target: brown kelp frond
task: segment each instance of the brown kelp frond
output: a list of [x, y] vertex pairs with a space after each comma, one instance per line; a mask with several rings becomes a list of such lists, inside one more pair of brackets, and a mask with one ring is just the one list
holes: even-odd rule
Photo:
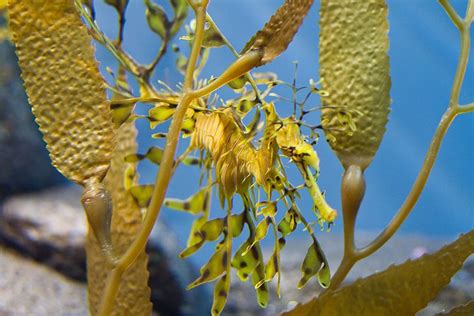
[[105, 83], [98, 70], [90, 37], [72, 1], [68, 0], [38, 1], [29, 0], [23, 1], [11, 0], [9, 6], [10, 28], [27, 94], [41, 132], [48, 148], [53, 165], [67, 178], [85, 187], [81, 201], [83, 205], [91, 228], [98, 239], [105, 254], [113, 261], [112, 246], [110, 239], [110, 222], [112, 207], [109, 194], [101, 182], [106, 174], [116, 143], [112, 116], [105, 92]]
[[84, 186], [88, 181], [100, 182], [106, 174], [115, 144], [111, 112], [106, 98], [104, 81], [98, 70], [90, 37], [71, 0], [36, 1], [30, 0], [23, 1], [11, 0], [9, 4], [10, 28], [18, 57], [26, 90], [36, 119], [48, 148], [54, 166], [69, 179]]
[[313, 2], [313, 0], [287, 0], [276, 12], [265, 25], [263, 29], [257, 32], [243, 50], [243, 53], [253, 50], [263, 50], [263, 56], [261, 62], [262, 65], [270, 62], [286, 50], [301, 25]]
[[[344, 167], [355, 164], [364, 169], [370, 164], [379, 146], [384, 134], [390, 108], [390, 85], [388, 46], [388, 30], [387, 7], [384, 0], [336, 1], [322, 0], [320, 12], [320, 39], [319, 43], [320, 53], [320, 76], [322, 80], [322, 87], [327, 93], [321, 97], [323, 104], [321, 122], [329, 143]], [[346, 128], [350, 123], [342, 118], [349, 115], [356, 128], [349, 134]]]
[[352, 284], [331, 292], [328, 292], [306, 304], [300, 305], [290, 312], [283, 314], [287, 316], [298, 315], [298, 316], [343, 315], [413, 315], [426, 306], [449, 282], [451, 278], [462, 266], [465, 260], [474, 253], [474, 230], [461, 236], [455, 241], [432, 254], [425, 255], [418, 259], [396, 266], [392, 266], [384, 271], [356, 281]]

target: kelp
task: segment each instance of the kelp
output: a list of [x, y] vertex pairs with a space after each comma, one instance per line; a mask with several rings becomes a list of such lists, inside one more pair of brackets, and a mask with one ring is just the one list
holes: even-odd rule
[[406, 262], [397, 266], [392, 266], [382, 272], [377, 273], [334, 291], [327, 292], [305, 304], [297, 306], [293, 311], [282, 314], [286, 316], [292, 316], [355, 315], [413, 315], [424, 307], [449, 283], [452, 276], [460, 269], [467, 258], [474, 253], [474, 230], [461, 236], [455, 241], [432, 254], [427, 254], [418, 259]]
[[36, 1], [32, 0], [11, 0], [9, 4], [10, 28], [18, 57], [25, 88], [37, 122], [47, 145], [53, 165], [69, 179], [84, 186], [88, 182], [100, 182], [107, 172], [115, 144], [112, 116], [105, 92], [105, 83], [99, 72], [91, 42], [91, 38], [71, 0]]
[[92, 38], [83, 24], [72, 0], [35, 1], [31, 0], [21, 1], [11, 0], [9, 4], [9, 24], [28, 98], [40, 130], [46, 143], [53, 165], [67, 178], [84, 187], [81, 199], [90, 227], [101, 246], [104, 255], [113, 260], [113, 246], [111, 242], [110, 227], [112, 212], [111, 196], [102, 182], [109, 168], [114, 148], [116, 144], [114, 127], [109, 103], [106, 97], [104, 80], [99, 72], [91, 43]]
[[[125, 168], [130, 167], [129, 163], [124, 162], [124, 157], [131, 152], [135, 151], [137, 146], [135, 142], [136, 132], [133, 122], [125, 122], [117, 131], [118, 144], [113, 156], [110, 169], [104, 181], [106, 187], [112, 195], [114, 212], [112, 216], [111, 227], [112, 242], [116, 255], [123, 253], [132, 242], [141, 225], [142, 214], [140, 208], [124, 185], [124, 174]], [[150, 289], [148, 285], [149, 274], [147, 269], [148, 257], [143, 251], [132, 266], [124, 273], [123, 280], [116, 296], [112, 315], [151, 315], [152, 305], [150, 301]], [[92, 315], [96, 315], [110, 268], [111, 268], [107, 258], [103, 256], [98, 242], [93, 234], [88, 234], [86, 246], [88, 271], [88, 295], [89, 307]]]
[[313, 3], [313, 0], [287, 0], [275, 13], [260, 31], [259, 30], [246, 45], [243, 50], [243, 53], [254, 50], [262, 50], [263, 54], [261, 64], [265, 64], [270, 62], [286, 50], [299, 28]]
[[[135, 137], [136, 133], [133, 123], [124, 123], [117, 132], [118, 145], [115, 149], [115, 134], [110, 107], [105, 94], [105, 83], [98, 70], [91, 44], [91, 38], [81, 20], [72, 1], [55, 0], [51, 1], [11, 1], [9, 6], [10, 24], [26, 88], [35, 116], [45, 140], [54, 166], [68, 178], [86, 188], [83, 198], [92, 231], [87, 235], [88, 287], [88, 296], [91, 315], [97, 314], [100, 300], [110, 267], [110, 260], [127, 249], [141, 224], [141, 211], [124, 188], [125, 154], [136, 151]], [[124, 280], [117, 296], [113, 315], [133, 314], [144, 315], [151, 313], [150, 292], [148, 285], [147, 256], [143, 252], [124, 276]], [[104, 179], [104, 187], [100, 183]]]
[[321, 112], [321, 123], [329, 143], [346, 169], [350, 165], [357, 165], [364, 169], [370, 164], [379, 146], [384, 134], [390, 108], [390, 85], [388, 47], [388, 30], [387, 7], [384, 0], [340, 0], [336, 1], [322, 0], [320, 11], [320, 38], [319, 42], [320, 54], [319, 59], [320, 67], [321, 87], [327, 93], [321, 97], [323, 105]]

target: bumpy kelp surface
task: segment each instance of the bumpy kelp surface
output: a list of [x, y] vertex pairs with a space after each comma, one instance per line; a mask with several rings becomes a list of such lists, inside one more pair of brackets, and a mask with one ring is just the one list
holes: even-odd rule
[[390, 87], [388, 47], [388, 26], [387, 7], [384, 0], [340, 0], [336, 1], [322, 0], [320, 12], [320, 74], [322, 81], [322, 87], [328, 94], [322, 97], [323, 106], [321, 123], [331, 146], [344, 166], [357, 165], [364, 169], [369, 165], [378, 148], [384, 134], [389, 112], [390, 98], [389, 93]]
[[38, 124], [45, 140], [54, 166], [70, 180], [83, 185], [91, 178], [102, 179], [107, 171], [115, 143], [111, 113], [106, 98], [104, 82], [98, 70], [90, 37], [75, 8], [73, 0], [10, 0], [9, 5], [10, 28], [18, 57], [27, 94]]
[[[122, 254], [132, 242], [140, 227], [142, 217], [140, 209], [126, 188], [126, 183], [131, 180], [124, 177], [127, 168], [132, 168], [131, 164], [124, 162], [124, 157], [132, 152], [137, 151], [135, 142], [136, 132], [133, 122], [125, 122], [117, 131], [118, 144], [112, 159], [110, 169], [104, 181], [106, 187], [112, 196], [114, 212], [112, 216], [111, 230], [112, 234], [112, 243], [117, 254]], [[148, 256], [143, 252], [138, 257], [134, 264], [125, 272], [117, 295], [115, 299], [114, 308], [112, 315], [151, 315], [152, 305], [150, 301], [150, 289], [148, 285], [149, 274], [147, 268]], [[91, 314], [96, 315], [107, 278], [111, 268], [94, 234], [89, 232], [86, 245], [88, 270], [88, 297]]]
[[287, 0], [276, 12], [266, 24], [263, 29], [258, 32], [246, 46], [243, 50], [257, 50], [262, 49], [263, 53], [262, 64], [270, 62], [283, 52], [288, 46], [301, 25], [313, 2], [313, 0]]
[[298, 307], [284, 315], [291, 316], [296, 315], [300, 316], [339, 315], [388, 315], [414, 315], [423, 308], [449, 283], [452, 276], [460, 269], [467, 258], [474, 253], [474, 231], [471, 231], [449, 245], [432, 254], [424, 256], [416, 260], [407, 262], [398, 266], [393, 266], [384, 271], [359, 280], [348, 286], [344, 287]]

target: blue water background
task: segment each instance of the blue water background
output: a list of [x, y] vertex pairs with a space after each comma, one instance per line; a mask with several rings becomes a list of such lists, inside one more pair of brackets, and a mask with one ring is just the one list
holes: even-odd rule
[[[392, 84], [391, 95], [393, 102], [386, 134], [376, 157], [366, 173], [367, 191], [357, 222], [357, 229], [380, 231], [390, 220], [407, 195], [422, 164], [424, 156], [439, 120], [447, 105], [460, 51], [458, 32], [437, 1], [427, 0], [388, 0], [390, 27], [390, 54]], [[450, 129], [442, 145], [440, 153], [425, 189], [412, 213], [400, 229], [402, 233], [419, 233], [437, 236], [453, 236], [474, 228], [474, 115], [459, 116]], [[209, 10], [216, 23], [239, 51], [257, 29], [261, 28], [276, 9], [284, 1], [262, 0], [216, 0], [211, 2]], [[294, 61], [299, 61], [298, 79], [299, 85], [306, 85], [310, 78], [318, 79], [318, 21], [319, 1], [316, 2], [301, 29], [286, 52], [272, 63], [257, 70], [276, 72], [280, 79], [290, 82], [294, 79]], [[139, 62], [150, 62], [159, 47], [159, 38], [147, 29], [142, 1], [132, 0], [129, 5], [125, 38], [125, 47]], [[321, 174], [318, 185], [325, 190], [328, 202], [340, 211], [339, 191], [342, 169], [334, 154], [322, 138], [316, 147], [321, 159]], [[180, 168], [173, 179], [167, 196], [184, 198], [195, 192], [198, 186], [199, 171], [195, 168]], [[164, 209], [159, 218], [175, 229], [184, 245], [193, 217], [187, 214]], [[211, 61], [207, 65], [201, 77], [220, 74], [234, 59], [226, 47], [211, 51]], [[157, 71], [158, 77], [173, 86], [183, 79], [174, 68], [175, 54], [169, 51]], [[116, 17], [112, 8], [96, 1], [99, 23], [104, 31], [111, 36], [115, 36]], [[461, 95], [461, 104], [474, 101], [474, 71], [472, 54]], [[148, 124], [144, 119], [136, 122], [140, 132], [139, 140], [140, 151], [144, 152], [151, 145], [162, 145], [151, 139]], [[157, 170], [147, 162], [140, 166], [140, 178], [142, 183], [153, 183]], [[115, 68], [115, 63], [107, 51], [98, 46], [96, 53], [104, 70], [106, 65]], [[310, 201], [307, 196], [301, 204], [306, 216], [313, 218]], [[330, 234], [342, 234], [342, 216], [339, 216]], [[279, 114], [289, 114], [291, 105], [287, 103], [277, 103]], [[450, 1], [463, 16], [467, 1]], [[203, 263], [209, 255], [210, 248], [194, 257], [197, 262]], [[215, 198], [213, 202], [213, 216], [224, 216]], [[233, 91], [222, 89], [218, 94], [224, 97], [234, 97]], [[313, 124], [319, 123], [319, 112], [309, 118]], [[289, 90], [282, 89], [277, 91], [290, 98]], [[320, 105], [318, 98], [312, 98], [311, 106]], [[145, 113], [149, 106], [140, 104], [141, 113]], [[188, 44], [176, 40], [182, 49], [186, 49]], [[153, 132], [167, 130], [165, 124]], [[291, 178], [299, 179], [297, 173]]]

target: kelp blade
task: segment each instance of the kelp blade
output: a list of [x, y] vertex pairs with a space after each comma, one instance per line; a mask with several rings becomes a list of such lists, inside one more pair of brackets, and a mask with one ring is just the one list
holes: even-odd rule
[[263, 55], [261, 62], [263, 64], [270, 62], [286, 50], [302, 23], [310, 8], [313, 3], [313, 0], [286, 0], [285, 2], [276, 12], [265, 25], [263, 29], [257, 32], [243, 50], [243, 52], [262, 49]]
[[358, 280], [352, 284], [314, 299], [308, 303], [298, 306], [293, 310], [282, 315], [291, 316], [295, 315], [302, 316], [351, 315], [355, 316], [370, 315], [390, 316], [395, 315], [414, 315], [423, 308], [449, 283], [452, 276], [460, 269], [467, 258], [474, 253], [474, 230], [461, 236], [455, 241], [432, 254], [426, 255], [414, 261], [409, 261], [397, 266], [392, 266], [382, 272], [374, 274], [366, 278]]
[[[389, 59], [387, 53], [389, 45], [387, 7], [384, 0], [322, 0], [320, 12], [320, 58], [320, 76], [322, 80], [322, 88], [328, 94], [321, 96], [323, 104], [321, 121], [326, 135], [332, 148], [336, 153], [343, 166], [357, 165], [364, 169], [370, 164], [379, 146], [384, 134], [390, 108], [390, 92]], [[355, 123], [355, 130], [347, 130]]]
[[106, 96], [104, 81], [99, 72], [91, 42], [91, 38], [82, 22], [72, 0], [10, 0], [9, 5], [10, 28], [18, 57], [27, 94], [35, 116], [48, 148], [53, 165], [70, 180], [83, 185], [91, 178], [102, 179], [107, 171], [115, 144], [112, 116]]

